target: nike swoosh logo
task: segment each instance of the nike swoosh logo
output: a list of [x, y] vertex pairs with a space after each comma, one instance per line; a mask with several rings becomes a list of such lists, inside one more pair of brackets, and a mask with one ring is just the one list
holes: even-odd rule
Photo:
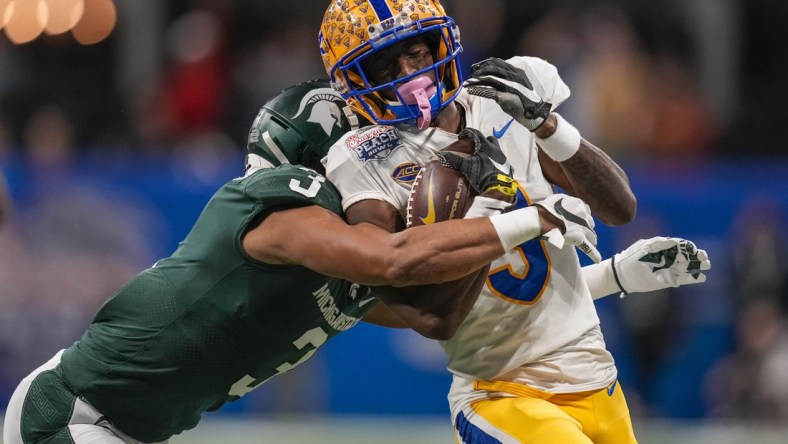
[[493, 128], [493, 136], [497, 139], [499, 139], [504, 136], [504, 135], [514, 120], [514, 118], [512, 118], [508, 123], [499, 130]]
[[613, 396], [612, 395], [614, 392], [617, 384], [617, 380], [616, 380], [608, 387], [607, 392], [609, 396]]
[[376, 300], [375, 297], [373, 297], [360, 301], [358, 305], [359, 307], [360, 308], [366, 305], [371, 302], [375, 301]]
[[569, 221], [584, 227], [591, 229], [585, 220], [574, 214], [566, 210], [562, 205], [563, 197], [556, 202], [554, 207], [556, 212], [564, 218]]
[[436, 219], [436, 215], [434, 203], [433, 198], [433, 190], [432, 177], [430, 177], [429, 189], [428, 196], [428, 212], [426, 216], [420, 218], [423, 224], [427, 225], [435, 223]]

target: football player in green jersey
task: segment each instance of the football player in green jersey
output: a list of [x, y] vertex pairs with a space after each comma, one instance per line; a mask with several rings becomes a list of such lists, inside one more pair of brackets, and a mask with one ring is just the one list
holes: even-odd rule
[[[404, 317], [422, 333], [436, 337], [448, 335], [433, 312], [410, 308], [407, 298], [387, 300], [392, 304], [378, 304], [368, 286], [437, 284], [485, 275], [488, 264], [512, 246], [570, 222], [540, 209], [536, 226], [523, 227], [520, 209], [488, 218], [476, 218], [414, 228], [393, 234], [370, 224], [348, 225], [343, 219], [338, 191], [319, 173], [321, 159], [331, 145], [348, 129], [353, 116], [344, 114], [344, 101], [325, 81], [312, 81], [290, 88], [264, 106], [251, 128], [246, 174], [223, 185], [210, 200], [188, 235], [174, 253], [138, 275], [105, 301], [81, 339], [21, 381], [9, 403], [4, 426], [4, 443], [110, 443], [165, 442], [173, 435], [196, 426], [203, 412], [219, 409], [226, 401], [236, 400], [273, 377], [304, 362], [331, 337], [354, 326], [361, 317], [382, 324]], [[464, 305], [471, 304], [480, 287], [472, 285], [461, 298]]]

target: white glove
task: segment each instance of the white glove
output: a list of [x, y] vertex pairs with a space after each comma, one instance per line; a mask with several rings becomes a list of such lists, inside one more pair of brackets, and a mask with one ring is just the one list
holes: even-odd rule
[[541, 201], [534, 204], [543, 208], [563, 222], [566, 227], [562, 237], [558, 235], [557, 230], [552, 230], [545, 235], [548, 241], [558, 248], [562, 248], [565, 242], [575, 246], [586, 254], [596, 263], [600, 262], [601, 255], [595, 246], [597, 242], [597, 236], [593, 229], [595, 225], [590, 208], [586, 203], [579, 199], [565, 194], [554, 194], [547, 197]]
[[634, 292], [645, 292], [680, 286], [705, 282], [707, 277], [701, 272], [710, 269], [711, 265], [705, 250], [698, 249], [693, 242], [679, 238], [655, 237], [650, 239], [640, 240], [635, 243], [620, 253], [613, 255], [611, 262], [614, 275], [623, 295]]

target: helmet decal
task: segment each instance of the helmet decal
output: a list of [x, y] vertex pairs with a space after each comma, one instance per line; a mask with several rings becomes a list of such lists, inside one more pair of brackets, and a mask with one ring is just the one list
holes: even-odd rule
[[320, 159], [326, 155], [329, 149], [351, 126], [351, 119], [357, 121], [347, 108], [346, 103], [326, 80], [313, 80], [289, 87], [263, 105], [250, 128], [247, 146], [247, 167], [268, 168], [287, 163], [303, 165], [321, 171]]
[[327, 136], [330, 136], [335, 126], [338, 126], [338, 123], [342, 116], [340, 109], [334, 102], [326, 101], [320, 101], [314, 105], [307, 121], [313, 123], [319, 124]]
[[311, 112], [306, 122], [319, 124], [327, 136], [331, 135], [335, 126], [339, 126], [340, 121], [342, 117], [342, 112], [336, 102], [342, 100], [333, 88], [322, 88], [313, 90], [303, 97], [296, 113], [290, 119], [297, 119], [304, 111], [307, 107], [311, 105]]

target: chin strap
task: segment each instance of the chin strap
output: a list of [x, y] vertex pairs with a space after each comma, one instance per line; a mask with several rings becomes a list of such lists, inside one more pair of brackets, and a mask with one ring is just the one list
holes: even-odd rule
[[403, 99], [406, 105], [417, 105], [420, 113], [417, 122], [418, 128], [421, 130], [427, 129], [431, 121], [431, 110], [430, 97], [436, 93], [436, 88], [432, 80], [425, 76], [420, 76], [400, 86], [397, 91]]
[[360, 125], [359, 119], [357, 115], [353, 111], [350, 106], [342, 106], [342, 111], [344, 115], [350, 126], [350, 130], [355, 130], [359, 129]]

